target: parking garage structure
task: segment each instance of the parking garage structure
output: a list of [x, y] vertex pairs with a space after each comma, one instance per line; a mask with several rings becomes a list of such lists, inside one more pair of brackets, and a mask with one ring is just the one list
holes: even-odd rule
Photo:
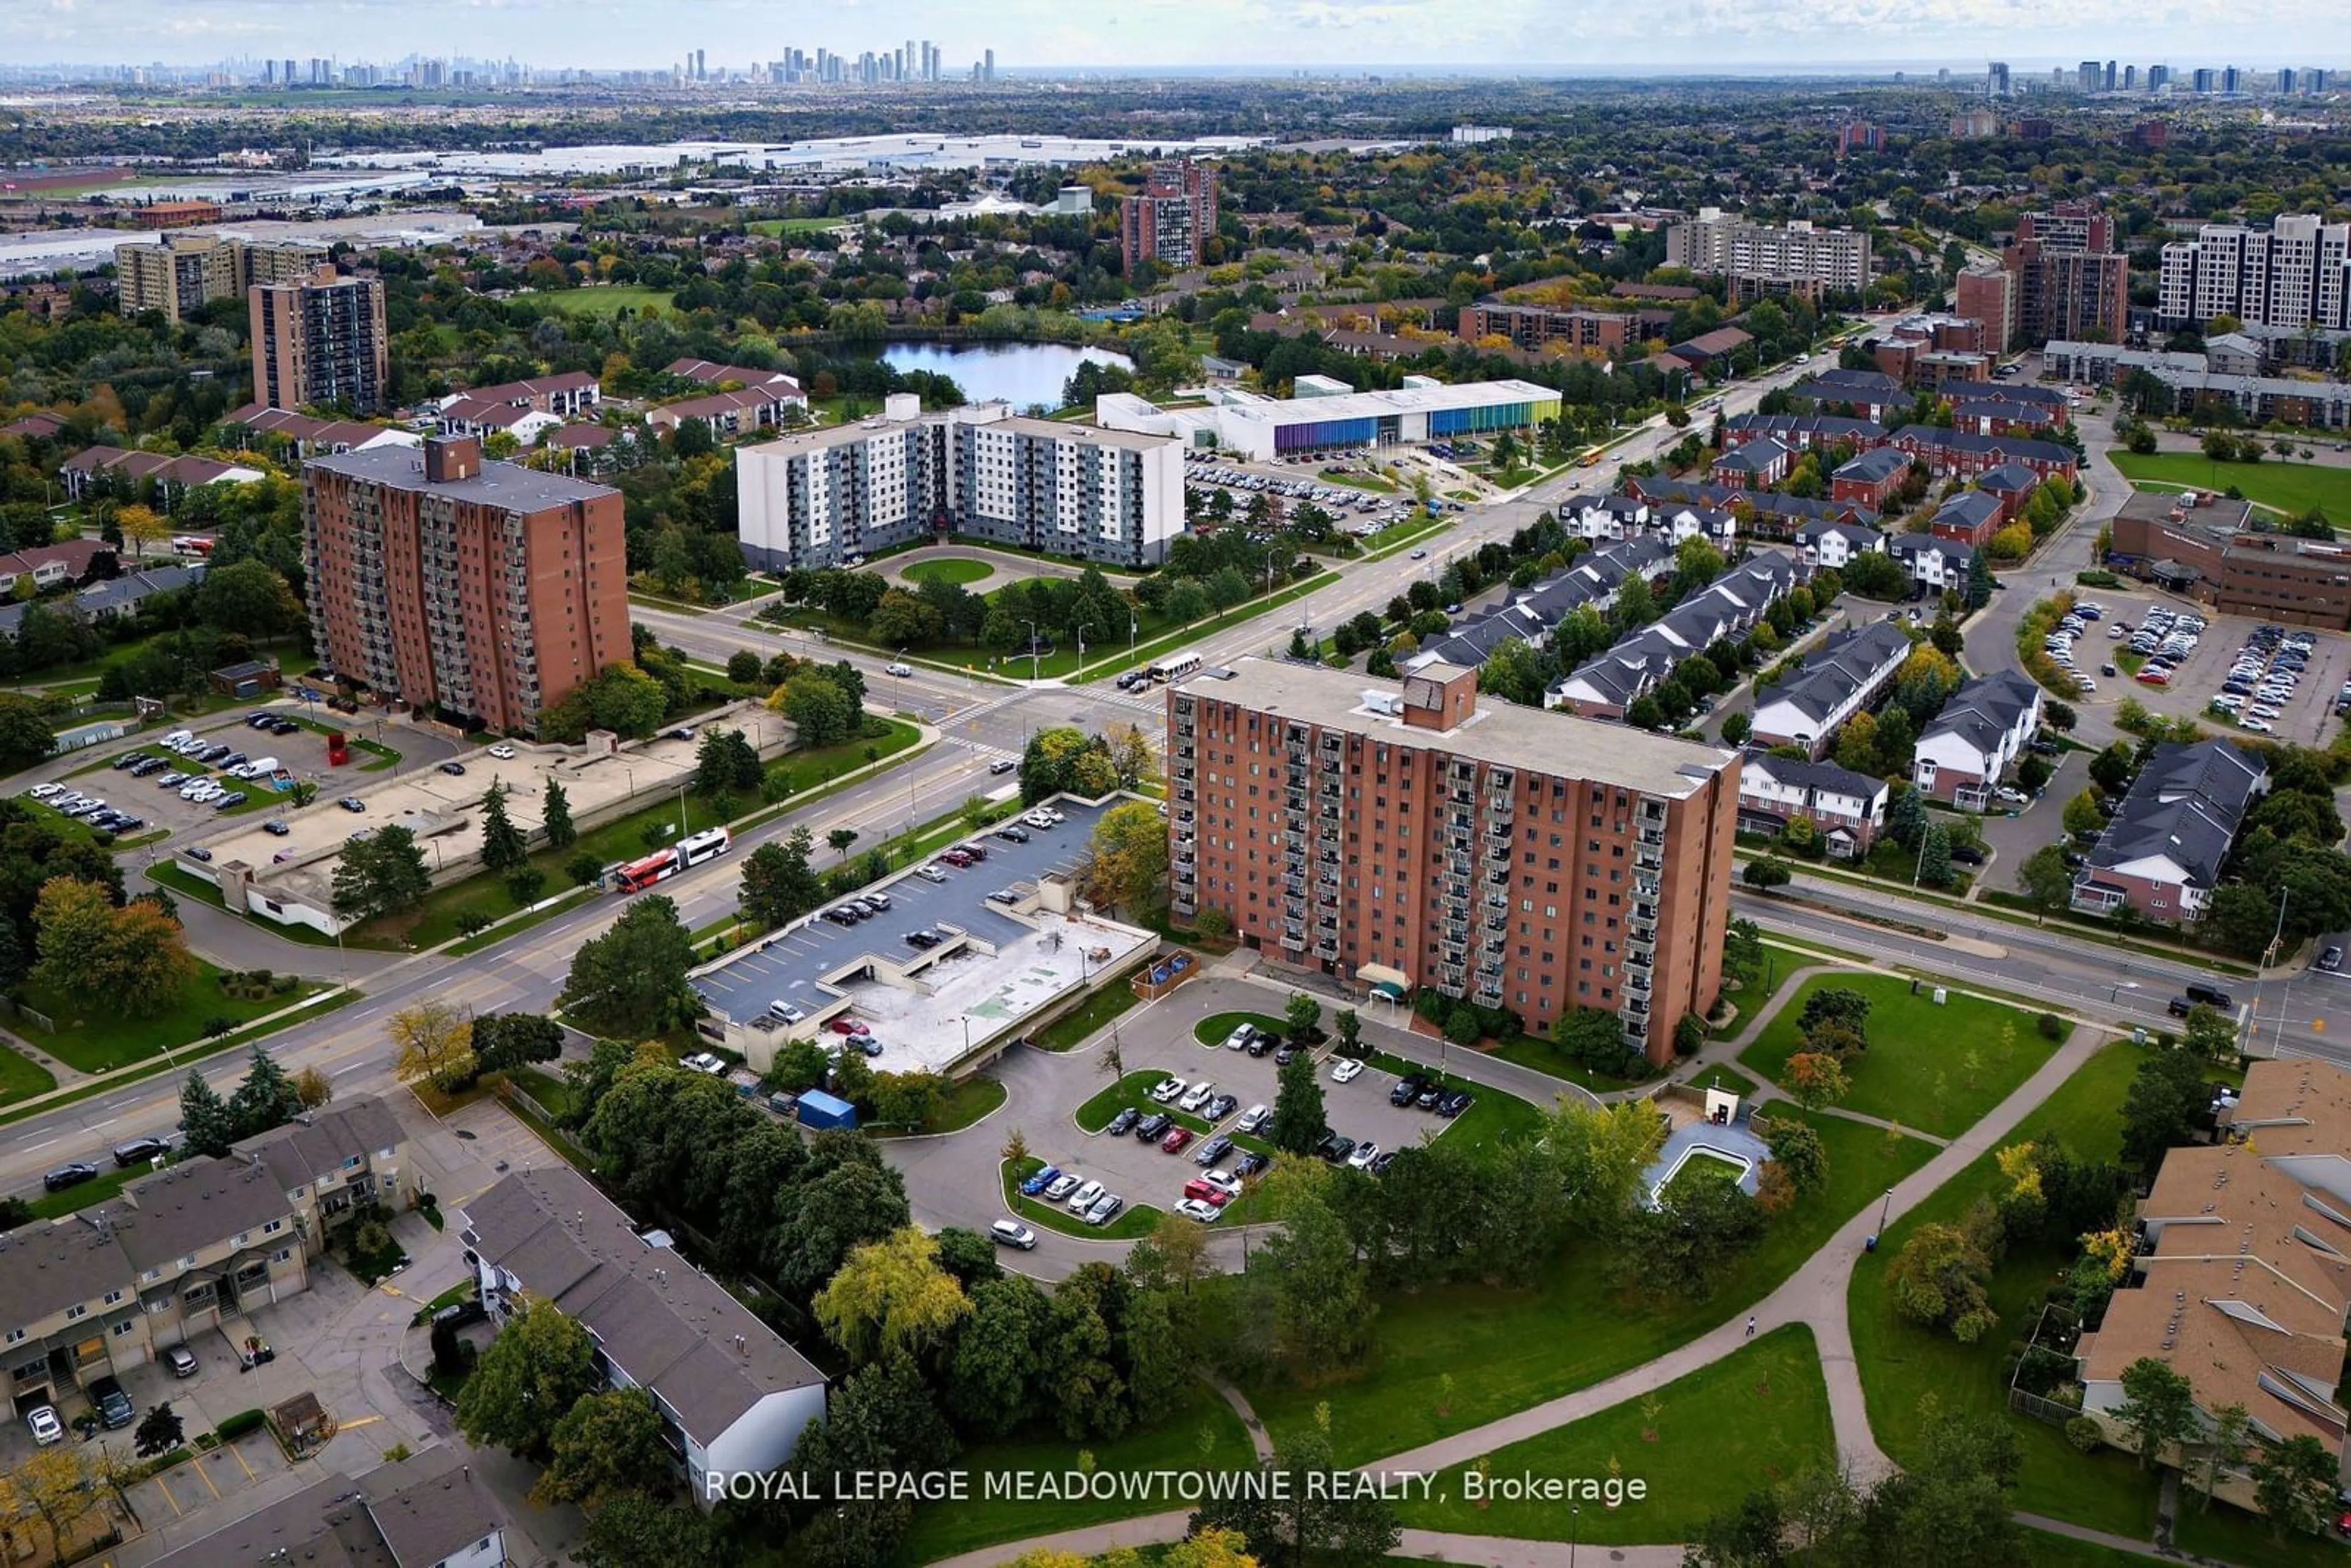
[[[888, 899], [883, 912], [852, 923], [828, 918], [844, 898], [695, 972], [689, 979], [708, 1009], [696, 1027], [703, 1039], [765, 1074], [789, 1042], [804, 1039], [844, 1045], [836, 1025], [862, 1024], [874, 1071], [967, 1075], [1000, 1056], [1014, 1041], [1091, 995], [1123, 983], [1161, 946], [1157, 934], [1108, 919], [1081, 899], [1074, 877], [1102, 812], [1131, 797], [1113, 796], [1093, 802], [1063, 798], [1046, 803], [1064, 819], [1051, 827], [1032, 827], [1019, 818], [975, 833], [964, 842], [983, 848], [987, 858], [963, 868], [935, 858], [864, 891]], [[1008, 827], [1028, 835], [1025, 843], [999, 836]], [[925, 947], [907, 939], [921, 933], [937, 939]]]

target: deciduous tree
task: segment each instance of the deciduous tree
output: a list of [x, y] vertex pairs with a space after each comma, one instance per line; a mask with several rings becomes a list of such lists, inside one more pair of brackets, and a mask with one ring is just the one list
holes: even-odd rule
[[539, 1505], [570, 1502], [596, 1510], [622, 1494], [664, 1491], [672, 1462], [660, 1413], [643, 1388], [605, 1389], [586, 1395], [559, 1416], [549, 1433], [547, 1466], [528, 1496]]
[[455, 1412], [457, 1425], [471, 1442], [505, 1448], [518, 1457], [543, 1461], [549, 1456], [555, 1429], [570, 1409], [600, 1386], [591, 1342], [585, 1327], [547, 1301], [526, 1297], [520, 1311], [514, 1313], [476, 1361], [474, 1371], [462, 1386]]
[[478, 1071], [473, 1046], [473, 1019], [459, 1008], [438, 998], [427, 998], [392, 1014], [386, 1030], [395, 1050], [394, 1075], [405, 1083], [425, 1082], [447, 1092], [471, 1081]]

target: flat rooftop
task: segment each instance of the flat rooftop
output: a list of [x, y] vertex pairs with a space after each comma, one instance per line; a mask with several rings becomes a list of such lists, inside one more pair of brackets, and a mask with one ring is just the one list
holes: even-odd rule
[[1738, 763], [1737, 753], [1632, 727], [1483, 698], [1471, 717], [1447, 732], [1405, 726], [1400, 716], [1366, 701], [1395, 698], [1397, 688], [1359, 674], [1265, 659], [1243, 658], [1232, 666], [1229, 679], [1199, 674], [1178, 684], [1179, 690], [1202, 701], [1227, 702], [1321, 726], [1510, 767], [1614, 785], [1674, 800], [1694, 795], [1717, 773]]
[[771, 441], [739, 449], [738, 458], [779, 459], [852, 444], [876, 436], [916, 428], [968, 425], [1050, 440], [1146, 452], [1167, 446], [1170, 437], [1060, 421], [1045, 420], [1010, 413], [1008, 404], [994, 402], [926, 413], [910, 421], [893, 421], [875, 415], [854, 423], [792, 433]]
[[[254, 867], [256, 892], [326, 909], [331, 906], [331, 878], [340, 850], [351, 837], [392, 823], [410, 828], [424, 849], [428, 866], [475, 866], [482, 846], [480, 809], [494, 781], [506, 787], [507, 816], [527, 835], [541, 828], [547, 779], [560, 781], [573, 821], [584, 830], [627, 810], [672, 798], [695, 770], [698, 742], [663, 737], [607, 754], [573, 747], [512, 742], [515, 757], [499, 760], [486, 748], [461, 757], [462, 776], [423, 763], [378, 773], [357, 772], [357, 764], [371, 754], [353, 750], [353, 766], [331, 770], [325, 763], [325, 737], [310, 731], [285, 737], [221, 732], [256, 759], [275, 754], [295, 777], [318, 783], [319, 793], [308, 808], [266, 808], [230, 820], [234, 825], [214, 838], [192, 839], [212, 851], [214, 866], [239, 861]], [[695, 721], [739, 730], [762, 756], [775, 755], [789, 738], [789, 722], [751, 702]], [[351, 812], [337, 803], [347, 795], [364, 802], [364, 811]], [[262, 824], [281, 820], [289, 831], [281, 837]], [[364, 737], [371, 727], [354, 721], [349, 733]], [[398, 749], [401, 735], [388, 727], [384, 742]], [[268, 789], [265, 781], [240, 784], [254, 793]], [[689, 824], [699, 830], [715, 824], [698, 820]]]
[[526, 513], [618, 494], [609, 487], [509, 463], [485, 460], [472, 477], [432, 482], [425, 477], [423, 454], [409, 447], [383, 446], [308, 458], [307, 466], [400, 489], [470, 502], [479, 506]]
[[[1057, 1000], [1106, 966], [1117, 966], [1156, 941], [1153, 934], [1098, 919], [1034, 909], [1020, 915], [987, 899], [989, 892], [1016, 889], [1025, 896], [1013, 909], [1030, 905], [1035, 883], [1050, 873], [1069, 873], [1081, 861], [1102, 807], [1064, 800], [1052, 802], [1067, 820], [1050, 830], [1032, 829], [1025, 845], [996, 838], [994, 827], [964, 841], [985, 844], [987, 859], [964, 871], [942, 865], [946, 881], [935, 884], [911, 870], [873, 888], [889, 895], [893, 906], [881, 916], [847, 927], [814, 917], [721, 961], [693, 978], [709, 1007], [736, 1023], [749, 1023], [776, 1001], [786, 1001], [809, 1016], [793, 1032], [804, 1036], [826, 1016], [852, 1009], [884, 1044], [877, 1071], [943, 1070], [975, 1046]], [[906, 944], [904, 935], [925, 928], [967, 933], [971, 943], [952, 939], [925, 954]], [[876, 961], [917, 984], [911, 986], [872, 977]]]
[[1218, 411], [1225, 415], [1281, 423], [1317, 423], [1481, 407], [1498, 404], [1557, 401], [1562, 395], [1552, 389], [1513, 379], [1365, 392], [1303, 399], [1227, 402]]

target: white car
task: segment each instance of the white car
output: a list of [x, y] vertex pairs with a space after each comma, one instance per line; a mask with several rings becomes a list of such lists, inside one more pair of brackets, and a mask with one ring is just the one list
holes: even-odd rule
[[948, 879], [945, 870], [935, 862], [916, 868], [914, 874], [935, 883], [945, 883]]
[[53, 783], [36, 784], [26, 792], [32, 798], [37, 800], [46, 800], [63, 792], [65, 788], [62, 784]]
[[1073, 1174], [1065, 1174], [1057, 1177], [1046, 1186], [1041, 1196], [1049, 1201], [1059, 1201], [1066, 1197], [1079, 1186], [1081, 1178]]
[[2013, 788], [2002, 786], [1995, 790], [1995, 797], [2003, 803], [2017, 805], [2025, 804], [2029, 798], [2023, 791]]
[[1167, 1103], [1175, 1100], [1189, 1088], [1186, 1081], [1170, 1077], [1163, 1080], [1150, 1090], [1147, 1097], [1155, 1103]]
[[893, 676], [902, 677], [909, 677], [914, 673], [911, 665], [902, 662], [894, 662], [886, 666], [886, 673]]
[[1224, 1050], [1245, 1050], [1253, 1037], [1254, 1026], [1244, 1022], [1236, 1028], [1228, 1035], [1223, 1042]]
[[1215, 1093], [1215, 1086], [1211, 1081], [1200, 1081], [1183, 1094], [1177, 1103], [1178, 1109], [1186, 1113], [1197, 1113]]
[[1256, 1134], [1271, 1121], [1270, 1108], [1263, 1104], [1254, 1104], [1242, 1113], [1236, 1125], [1235, 1131], [1243, 1134]]
[[1174, 1206], [1174, 1213], [1203, 1225], [1214, 1224], [1219, 1217], [1219, 1209], [1203, 1200], [1187, 1198], [1180, 1200]]
[[2256, 717], [2247, 716], [2238, 720], [2240, 729], [2261, 734], [2272, 734], [2272, 726], [2266, 721]]
[[37, 1444], [42, 1447], [48, 1447], [63, 1440], [65, 1430], [55, 1406], [43, 1404], [30, 1410], [26, 1416], [27, 1426]]
[[1353, 1058], [1343, 1058], [1333, 1066], [1332, 1076], [1335, 1082], [1343, 1083], [1351, 1082], [1364, 1071], [1364, 1064], [1362, 1060]]
[[726, 1064], [723, 1060], [709, 1052], [696, 1052], [683, 1059], [682, 1065], [693, 1071], [713, 1076], [722, 1075], [726, 1071]]
[[1221, 1169], [1213, 1169], [1200, 1173], [1199, 1179], [1232, 1197], [1239, 1197], [1243, 1190], [1243, 1183], [1239, 1178]]
[[2082, 695], [2095, 695], [2098, 689], [2095, 681], [2085, 678], [2077, 676], [2074, 683]]
[[1069, 1198], [1066, 1206], [1071, 1213], [1082, 1215], [1097, 1200], [1102, 1197], [1105, 1189], [1099, 1180], [1087, 1180]]
[[517, 754], [514, 747], [509, 744], [500, 743], [490, 747], [489, 754], [492, 758], [501, 760], [513, 759]]
[[1346, 1165], [1352, 1169], [1367, 1170], [1382, 1151], [1375, 1142], [1366, 1141], [1356, 1145], [1347, 1157]]

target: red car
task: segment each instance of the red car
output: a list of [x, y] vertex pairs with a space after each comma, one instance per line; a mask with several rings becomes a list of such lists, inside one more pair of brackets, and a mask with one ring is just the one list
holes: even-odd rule
[[940, 854], [939, 859], [959, 868], [967, 868], [974, 863], [974, 859], [967, 851], [958, 848], [948, 850]]
[[1185, 1197], [1208, 1203], [1213, 1207], [1220, 1208], [1230, 1200], [1232, 1194], [1201, 1178], [1194, 1178], [1186, 1182], [1183, 1190]]
[[1162, 1151], [1171, 1154], [1179, 1153], [1191, 1140], [1193, 1135], [1190, 1130], [1179, 1126], [1172, 1129], [1165, 1134], [1161, 1143]]
[[845, 1017], [837, 1017], [830, 1021], [829, 1027], [835, 1033], [846, 1036], [862, 1036], [871, 1033], [869, 1027], [863, 1023]]

